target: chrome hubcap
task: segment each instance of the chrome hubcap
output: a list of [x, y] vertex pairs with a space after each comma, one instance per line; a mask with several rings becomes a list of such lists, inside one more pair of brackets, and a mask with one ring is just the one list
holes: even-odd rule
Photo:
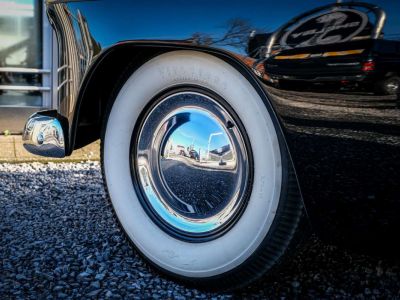
[[161, 98], [146, 114], [136, 137], [132, 142], [133, 160], [137, 186], [141, 193], [144, 206], [156, 223], [169, 232], [190, 238], [210, 236], [219, 233], [238, 217], [247, 200], [250, 177], [249, 150], [239, 120], [225, 107], [211, 96], [200, 92], [180, 91]]

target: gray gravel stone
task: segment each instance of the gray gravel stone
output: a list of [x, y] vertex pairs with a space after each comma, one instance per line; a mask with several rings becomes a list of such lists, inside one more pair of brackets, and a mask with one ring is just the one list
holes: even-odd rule
[[62, 163], [0, 164], [0, 299], [72, 299], [90, 298], [113, 299], [229, 299], [233, 298], [254, 299], [328, 298], [345, 299], [400, 299], [400, 263], [389, 259], [385, 260], [347, 252], [339, 248], [326, 245], [313, 237], [291, 261], [286, 263], [275, 273], [266, 277], [261, 283], [237, 293], [206, 293], [180, 285], [161, 276], [150, 269], [128, 245], [114, 218], [102, 185], [99, 162], [80, 163]]

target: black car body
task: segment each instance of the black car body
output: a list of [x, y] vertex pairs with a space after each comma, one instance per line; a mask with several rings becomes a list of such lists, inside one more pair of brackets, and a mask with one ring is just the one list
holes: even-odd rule
[[[279, 144], [288, 151], [287, 159], [293, 164], [287, 170], [298, 190], [292, 195], [299, 195], [314, 229], [320, 236], [332, 242], [365, 250], [394, 250], [400, 229], [400, 121], [399, 94], [381, 95], [370, 93], [368, 89], [345, 90], [341, 88], [312, 90], [302, 83], [355, 82], [369, 87], [387, 76], [398, 74], [400, 54], [399, 43], [398, 3], [386, 1], [372, 1], [368, 3], [322, 1], [326, 5], [321, 8], [309, 7], [313, 4], [261, 1], [246, 1], [155, 2], [150, 5], [136, 1], [68, 1], [48, 0], [47, 6], [49, 18], [56, 32], [59, 47], [58, 90], [59, 111], [47, 111], [35, 116], [47, 120], [58, 120], [55, 131], [64, 133], [58, 148], [42, 148], [43, 141], [32, 141], [33, 123], [28, 122], [25, 137], [28, 149], [36, 153], [63, 156], [100, 138], [110, 100], [121, 85], [118, 80], [129, 65], [132, 70], [139, 70], [142, 65], [156, 57], [177, 51], [192, 51], [213, 57], [228, 64], [248, 80], [266, 104], [279, 134]], [[309, 17], [318, 18], [325, 15], [356, 10], [368, 19], [356, 35], [335, 32], [339, 38], [308, 46], [281, 45], [275, 37], [286, 33]], [[221, 87], [229, 86], [225, 79], [183, 68], [175, 70], [168, 70], [167, 74], [185, 79], [193, 75], [198, 82], [211, 81]], [[215, 167], [222, 174], [232, 174], [233, 159], [219, 166], [211, 162], [202, 169], [216, 176]], [[199, 164], [210, 155], [210, 145], [220, 137], [210, 135], [201, 151], [198, 164], [193, 166], [194, 173], [200, 170]], [[275, 80], [291, 80], [299, 83], [299, 87], [294, 90], [268, 84]], [[170, 168], [186, 168], [182, 162], [169, 160]], [[241, 126], [228, 121], [226, 127], [228, 133]], [[346, 28], [361, 26], [354, 19]], [[311, 36], [328, 33], [312, 29]], [[211, 193], [222, 185], [207, 190]], [[177, 240], [187, 237], [177, 234]], [[378, 14], [382, 19], [369, 17]], [[342, 53], [331, 56], [323, 53]]]

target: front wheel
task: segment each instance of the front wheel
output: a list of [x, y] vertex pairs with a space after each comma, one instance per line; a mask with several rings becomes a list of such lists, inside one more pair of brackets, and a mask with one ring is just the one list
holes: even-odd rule
[[[176, 51], [163, 54], [149, 61], [132, 73], [122, 86], [108, 112], [102, 139], [102, 165], [105, 184], [117, 217], [128, 238], [146, 260], [161, 271], [178, 279], [205, 287], [223, 289], [240, 288], [254, 281], [266, 273], [280, 261], [297, 240], [303, 211], [296, 180], [282, 136], [270, 106], [265, 102], [246, 78], [229, 64], [211, 55], [190, 51]], [[197, 159], [192, 158], [194, 152]]]

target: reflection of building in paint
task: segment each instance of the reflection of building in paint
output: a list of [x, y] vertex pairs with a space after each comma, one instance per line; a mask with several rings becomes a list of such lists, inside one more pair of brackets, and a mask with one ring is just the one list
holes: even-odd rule
[[[52, 9], [48, 12], [50, 17], [58, 28], [56, 31], [66, 33], [59, 38], [60, 47], [64, 52], [59, 53], [59, 61], [58, 74], [59, 80], [57, 89], [58, 93], [58, 99], [61, 106], [73, 103], [73, 101], [67, 101], [75, 97], [78, 93], [79, 83], [87, 70], [92, 60], [94, 55], [100, 51], [100, 45], [96, 43], [91, 35], [85, 18], [78, 9], [76, 20], [72, 15], [64, 3], [51, 5]], [[73, 107], [59, 107], [62, 109], [68, 111]], [[79, 27], [79, 31], [74, 30], [75, 25]], [[81, 36], [76, 36], [78, 32]]]

